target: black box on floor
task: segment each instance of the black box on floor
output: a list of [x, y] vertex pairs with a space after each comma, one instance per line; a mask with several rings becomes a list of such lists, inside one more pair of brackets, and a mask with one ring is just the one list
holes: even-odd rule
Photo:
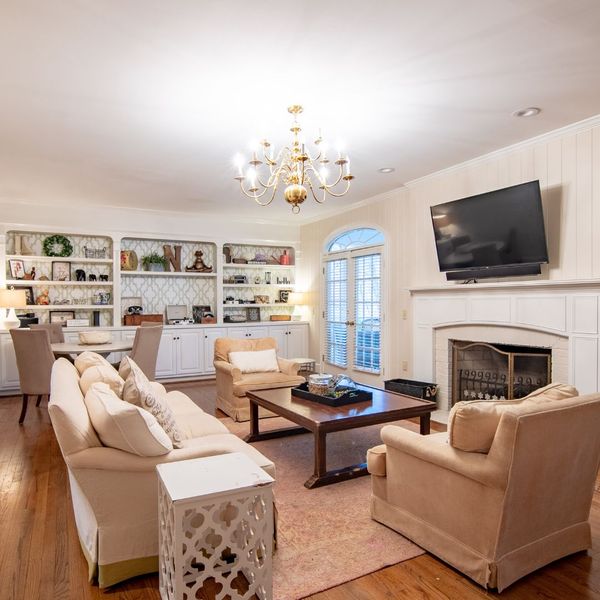
[[384, 385], [386, 390], [426, 400], [435, 401], [437, 394], [437, 386], [436, 384], [412, 380], [396, 378], [396, 379], [385, 380]]

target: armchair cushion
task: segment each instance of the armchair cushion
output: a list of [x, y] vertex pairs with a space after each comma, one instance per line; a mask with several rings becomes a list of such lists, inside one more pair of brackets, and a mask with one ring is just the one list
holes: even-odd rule
[[98, 382], [91, 385], [84, 399], [92, 423], [102, 442], [106, 446], [145, 457], [163, 455], [173, 450], [173, 446], [169, 438], [157, 421], [149, 412], [121, 400], [106, 383]]
[[253, 373], [243, 374], [240, 380], [234, 382], [232, 388], [233, 395], [237, 397], [244, 397], [248, 391], [263, 389], [268, 389], [286, 387], [293, 387], [302, 383], [306, 380], [303, 377], [279, 372], [269, 372], [265, 373]]
[[81, 375], [79, 383], [83, 394], [85, 395], [93, 384], [99, 382], [106, 383], [115, 394], [120, 398], [122, 397], [124, 382], [117, 372], [113, 367], [99, 364], [87, 368]]
[[98, 354], [94, 352], [89, 351], [85, 351], [78, 355], [75, 359], [74, 364], [80, 376], [83, 374], [86, 369], [92, 366], [104, 366], [113, 367], [105, 358]]
[[240, 370], [242, 374], [251, 373], [278, 372], [279, 368], [275, 349], [265, 349], [267, 350], [247, 351], [235, 351], [229, 353], [229, 360], [232, 365]]
[[479, 400], [458, 402], [453, 407], [450, 413], [448, 424], [448, 437], [450, 445], [454, 448], [468, 452], [488, 453], [491, 447], [501, 418], [504, 413], [514, 407], [524, 404], [540, 404], [553, 401], [567, 399], [578, 395], [577, 389], [569, 385], [558, 383], [553, 383], [535, 391], [526, 397], [521, 399], [508, 401], [507, 400], [493, 401]]
[[375, 476], [386, 477], [386, 444], [382, 444], [372, 448], [367, 451], [367, 468], [370, 474]]

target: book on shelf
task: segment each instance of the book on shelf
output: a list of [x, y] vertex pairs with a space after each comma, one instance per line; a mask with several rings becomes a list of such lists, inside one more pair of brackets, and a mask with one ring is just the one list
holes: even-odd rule
[[90, 325], [89, 320], [90, 319], [81, 318], [77, 318], [79, 319], [68, 319], [66, 322], [66, 326], [69, 327], [86, 327]]

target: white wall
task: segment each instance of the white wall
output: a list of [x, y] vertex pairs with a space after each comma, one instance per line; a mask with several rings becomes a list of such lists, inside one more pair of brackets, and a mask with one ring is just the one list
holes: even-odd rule
[[[299, 278], [307, 288], [316, 292], [320, 290], [320, 258], [326, 241], [334, 232], [358, 226], [372, 225], [386, 232], [389, 280], [388, 319], [385, 328], [389, 344], [388, 363], [385, 378], [407, 376], [412, 372], [411, 355], [411, 301], [409, 289], [421, 286], [438, 286], [446, 283], [444, 275], [439, 272], [429, 211], [429, 206], [463, 197], [536, 179], [540, 180], [544, 206], [550, 261], [541, 277], [553, 280], [600, 279], [600, 229], [600, 116], [467, 162], [409, 183], [403, 188], [348, 211], [302, 227]], [[320, 324], [319, 292], [315, 294], [310, 345], [311, 356], [319, 356]], [[409, 322], [402, 319], [403, 310], [408, 311]], [[402, 369], [406, 360], [409, 369]]]

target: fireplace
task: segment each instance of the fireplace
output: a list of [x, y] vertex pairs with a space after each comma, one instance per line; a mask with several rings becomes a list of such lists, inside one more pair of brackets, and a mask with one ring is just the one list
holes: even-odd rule
[[550, 348], [522, 346], [453, 340], [450, 340], [452, 353], [451, 366], [452, 385], [451, 406], [459, 401], [479, 399], [488, 400], [508, 400], [521, 398], [550, 382], [552, 369]]

